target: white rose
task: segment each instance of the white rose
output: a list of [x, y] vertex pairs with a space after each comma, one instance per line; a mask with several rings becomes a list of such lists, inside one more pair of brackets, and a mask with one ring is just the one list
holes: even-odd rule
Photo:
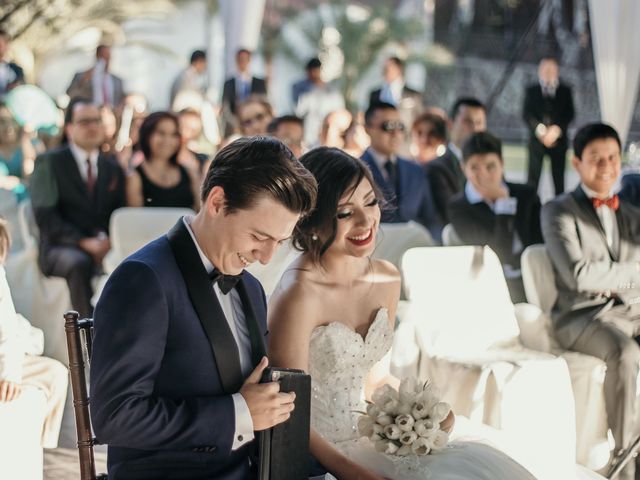
[[445, 447], [449, 440], [449, 434], [441, 430], [437, 430], [434, 434], [430, 440], [432, 450], [440, 450]]
[[374, 423], [372, 427], [373, 431], [373, 435], [374, 434], [382, 435], [384, 431], [384, 427], [380, 424], [378, 423]]
[[429, 413], [429, 417], [435, 422], [439, 424], [446, 419], [449, 414], [451, 410], [451, 406], [445, 402], [439, 402], [434, 405]]
[[375, 433], [371, 435], [370, 440], [375, 443], [375, 442], [383, 440], [386, 438], [381, 435]]
[[388, 414], [393, 416], [398, 414], [399, 404], [398, 399], [388, 398], [384, 403], [380, 404], [380, 407], [382, 411]]
[[401, 430], [407, 432], [407, 431], [411, 431], [415, 422], [415, 421], [412, 416], [408, 415], [398, 415], [400, 416], [396, 417], [395, 423], [399, 426]]
[[429, 441], [425, 438], [419, 437], [416, 441], [412, 443], [411, 448], [412, 452], [417, 455], [421, 456], [429, 454], [431, 450], [431, 446]]
[[403, 432], [398, 425], [394, 424], [391, 424], [384, 427], [384, 433], [386, 437], [390, 439], [395, 440], [399, 439], [401, 435]]
[[404, 445], [411, 445], [418, 437], [417, 433], [413, 431], [408, 431], [410, 432], [404, 432], [401, 436], [399, 440]]
[[377, 388], [374, 392], [372, 396], [373, 403], [379, 406], [391, 400], [398, 400], [398, 395], [397, 391], [393, 389], [390, 385], [386, 384], [381, 387]]
[[412, 450], [410, 445], [403, 445], [397, 450], [396, 455], [401, 456], [406, 456], [412, 453]]
[[398, 392], [401, 403], [409, 403], [414, 401], [416, 397], [423, 389], [423, 382], [419, 380], [414, 377], [410, 377], [402, 380], [400, 384]]
[[431, 435], [439, 426], [429, 419], [422, 419], [416, 421], [413, 427], [414, 431], [421, 437], [427, 437]]
[[440, 398], [439, 392], [438, 392], [436, 387], [430, 383], [425, 386], [424, 390], [417, 395], [414, 403], [422, 403], [425, 407], [427, 411], [430, 411], [438, 402]]
[[381, 412], [381, 409], [376, 405], [372, 403], [369, 403], [366, 410], [368, 415], [372, 418], [376, 418]]
[[375, 448], [377, 452], [389, 454], [394, 454], [398, 451], [399, 447], [393, 442], [386, 440], [383, 440], [375, 442]]
[[367, 415], [362, 415], [358, 420], [357, 425], [358, 431], [361, 436], [370, 437], [374, 434], [374, 424], [375, 423], [373, 419]]
[[413, 407], [413, 403], [401, 403], [399, 407], [397, 409], [397, 414], [400, 415], [411, 415]]
[[429, 411], [425, 402], [421, 400], [420, 400], [416, 402], [415, 402], [411, 411], [411, 415], [416, 419], [421, 419], [425, 418], [428, 414]]
[[393, 418], [385, 413], [381, 413], [376, 419], [376, 422], [384, 427], [385, 426], [390, 424], [393, 423]]

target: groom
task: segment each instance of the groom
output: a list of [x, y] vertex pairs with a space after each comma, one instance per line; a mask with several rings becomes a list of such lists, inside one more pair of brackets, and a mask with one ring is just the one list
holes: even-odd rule
[[264, 342], [266, 331], [266, 302], [261, 284], [243, 269], [255, 261], [266, 264], [280, 243], [290, 237], [299, 218], [314, 207], [317, 188], [314, 178], [277, 139], [258, 137], [237, 140], [219, 152], [202, 183], [202, 210], [194, 217], [181, 218], [168, 234], [148, 244], [123, 262], [110, 277], [94, 313], [95, 330], [91, 368], [91, 415], [98, 442], [108, 445], [109, 480], [140, 479], [208, 479], [237, 480], [251, 478], [250, 459], [255, 431], [267, 429], [286, 420], [293, 409], [294, 394], [278, 392], [278, 383], [258, 384], [266, 363]]

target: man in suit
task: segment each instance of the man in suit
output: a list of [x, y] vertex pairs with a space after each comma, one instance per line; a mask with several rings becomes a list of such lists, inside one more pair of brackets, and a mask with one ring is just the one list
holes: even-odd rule
[[496, 252], [504, 268], [508, 287], [514, 303], [525, 301], [524, 289], [520, 272], [520, 255], [527, 246], [542, 242], [540, 223], [540, 201], [534, 189], [528, 185], [505, 182], [503, 175], [504, 169], [500, 140], [486, 131], [472, 134], [463, 147], [464, 171], [467, 181], [463, 191], [453, 196], [449, 204], [449, 216], [456, 233], [466, 245], [488, 245]]
[[189, 66], [181, 72], [175, 79], [172, 85], [170, 95], [170, 104], [173, 111], [179, 111], [187, 107], [193, 107], [194, 103], [199, 106], [204, 99], [208, 88], [207, 63], [206, 53], [202, 50], [196, 50], [191, 54]]
[[428, 182], [432, 191], [439, 223], [445, 225], [449, 223], [448, 204], [452, 196], [462, 191], [466, 180], [462, 167], [463, 158], [461, 149], [468, 138], [475, 132], [481, 132], [486, 130], [486, 110], [484, 106], [479, 100], [469, 97], [464, 97], [456, 100], [452, 109], [451, 116], [450, 141], [444, 154], [425, 164], [424, 169]]
[[0, 101], [13, 88], [24, 83], [24, 76], [23, 69], [17, 64], [7, 60], [11, 37], [6, 30], [0, 29]]
[[270, 138], [241, 138], [219, 151], [202, 184], [202, 210], [194, 217], [184, 217], [166, 234], [130, 256], [110, 276], [96, 308], [91, 373], [91, 417], [98, 440], [108, 446], [109, 479], [198, 479], [243, 480], [249, 478], [254, 433], [286, 421], [294, 407], [294, 394], [278, 392], [278, 383], [258, 383], [265, 367], [266, 301], [261, 284], [244, 269], [256, 260], [266, 265], [280, 243], [290, 237], [299, 217], [314, 208], [317, 183], [280, 141]]
[[[581, 183], [574, 191], [557, 197], [542, 208], [542, 231], [549, 256], [554, 268], [558, 296], [552, 312], [553, 327], [558, 341], [562, 347], [595, 356], [605, 361], [607, 366], [604, 387], [608, 420], [615, 442], [616, 454], [629, 446], [637, 433], [638, 413], [636, 406], [640, 351], [638, 340], [640, 333], [640, 210], [613, 194], [613, 189], [620, 173], [621, 144], [617, 132], [610, 126], [603, 124], [589, 124], [579, 130], [574, 140], [572, 164], [580, 177]], [[635, 466], [633, 461], [620, 478], [633, 479]]]
[[528, 181], [537, 191], [544, 155], [550, 155], [552, 174], [556, 196], [564, 192], [564, 177], [568, 139], [568, 127], [574, 116], [574, 109], [571, 88], [559, 81], [559, 72], [557, 60], [548, 57], [541, 60], [538, 71], [538, 82], [529, 86], [526, 90], [523, 111], [523, 116], [529, 132], [529, 147]]
[[371, 144], [361, 157], [369, 167], [376, 183], [383, 193], [388, 209], [383, 209], [382, 222], [407, 222], [411, 220], [417, 221], [426, 227], [438, 242], [441, 237], [442, 225], [437, 223], [430, 190], [420, 166], [413, 162], [398, 156], [398, 151], [404, 139], [405, 129], [396, 107], [387, 103], [373, 103], [365, 113], [365, 129], [371, 140]]
[[223, 115], [228, 126], [235, 127], [234, 116], [237, 112], [236, 108], [238, 103], [242, 102], [253, 96], [261, 96], [266, 98], [267, 94], [266, 83], [263, 78], [252, 76], [250, 70], [251, 52], [244, 48], [240, 48], [236, 54], [236, 74], [227, 79], [224, 84], [222, 98]]
[[103, 259], [110, 248], [108, 233], [110, 216], [114, 210], [125, 205], [124, 174], [113, 157], [105, 157], [98, 151], [104, 137], [99, 108], [88, 99], [76, 99], [68, 107], [65, 120], [65, 131], [68, 138], [68, 144], [45, 153], [37, 159], [31, 182], [31, 197], [36, 221], [40, 231], [39, 265], [45, 275], [65, 278], [69, 287], [72, 305], [82, 316], [90, 316], [93, 310], [90, 301], [93, 294], [91, 279], [98, 272]]
[[85, 71], [76, 73], [73, 78], [66, 92], [70, 98], [80, 97], [91, 99], [97, 105], [107, 105], [113, 108], [119, 106], [124, 96], [123, 83], [121, 79], [109, 72], [109, 68], [111, 57], [111, 48], [106, 45], [99, 45], [96, 50], [96, 62], [93, 67]]

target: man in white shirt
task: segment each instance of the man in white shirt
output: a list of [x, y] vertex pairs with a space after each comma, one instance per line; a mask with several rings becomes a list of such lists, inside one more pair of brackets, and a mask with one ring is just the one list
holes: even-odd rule
[[[608, 420], [615, 442], [615, 455], [619, 455], [633, 443], [638, 430], [637, 390], [640, 356], [638, 341], [640, 334], [640, 210], [615, 195], [613, 189], [620, 174], [621, 162], [621, 143], [616, 131], [607, 124], [588, 124], [577, 132], [574, 142], [573, 166], [580, 176], [581, 183], [574, 191], [557, 197], [544, 206], [542, 212], [542, 230], [547, 250], [554, 268], [558, 295], [552, 314], [555, 336], [562, 347], [595, 356], [605, 361], [607, 366], [604, 387]], [[634, 479], [635, 465], [632, 460], [618, 479]]]
[[294, 407], [295, 395], [279, 392], [277, 383], [258, 384], [267, 364], [265, 343], [267, 334], [265, 294], [259, 282], [244, 269], [253, 262], [268, 263], [277, 247], [289, 237], [300, 217], [314, 207], [317, 187], [314, 179], [281, 142], [272, 138], [241, 138], [220, 150], [205, 176], [202, 191], [202, 208], [195, 217], [180, 219], [170, 232], [139, 250], [121, 264], [111, 276], [104, 289], [94, 315], [94, 337], [91, 369], [92, 421], [99, 442], [109, 445], [108, 459], [109, 479], [147, 478], [239, 480], [249, 478], [254, 434], [285, 421]]

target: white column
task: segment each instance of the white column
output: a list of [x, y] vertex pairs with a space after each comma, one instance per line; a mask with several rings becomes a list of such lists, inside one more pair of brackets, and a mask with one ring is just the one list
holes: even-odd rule
[[616, 128], [624, 145], [628, 133], [636, 101], [640, 72], [640, 55], [638, 51], [640, 40], [640, 1], [634, 0], [589, 0], [590, 21], [594, 59], [602, 120]]
[[229, 76], [235, 73], [235, 53], [240, 48], [246, 48], [253, 51], [257, 48], [260, 34], [266, 0], [222, 0], [220, 3], [221, 12], [225, 31], [225, 54], [226, 58], [225, 62], [226, 72], [225, 76]]

